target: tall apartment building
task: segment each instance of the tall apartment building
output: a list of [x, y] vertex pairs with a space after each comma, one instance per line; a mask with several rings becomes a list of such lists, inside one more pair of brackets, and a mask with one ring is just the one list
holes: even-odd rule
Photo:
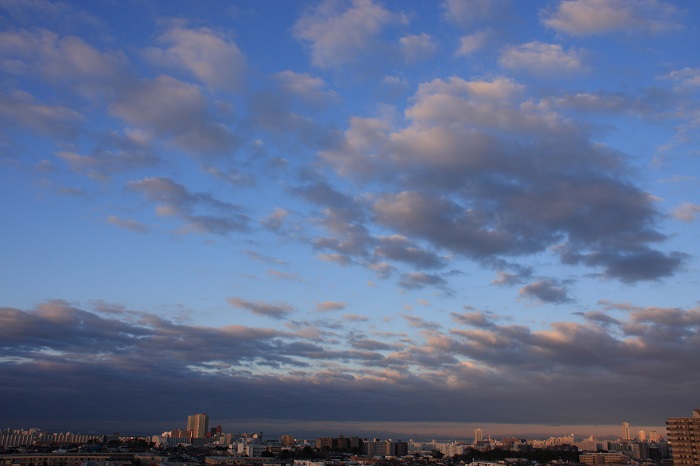
[[192, 431], [192, 438], [206, 438], [209, 431], [209, 416], [205, 413], [201, 413], [188, 416], [187, 426], [187, 430]]
[[700, 409], [693, 409], [693, 417], [681, 418], [668, 418], [666, 422], [668, 436], [671, 446], [671, 450], [674, 466], [700, 466]]

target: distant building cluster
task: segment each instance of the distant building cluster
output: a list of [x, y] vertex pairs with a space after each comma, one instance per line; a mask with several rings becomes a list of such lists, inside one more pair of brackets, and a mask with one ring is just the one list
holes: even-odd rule
[[[528, 439], [515, 437], [493, 438], [484, 434], [481, 428], [475, 429], [472, 442], [458, 441], [429, 441], [361, 438], [357, 436], [318, 437], [314, 440], [300, 440], [288, 434], [273, 440], [264, 440], [262, 433], [225, 433], [220, 426], [209, 428], [209, 415], [203, 413], [188, 415], [186, 426], [149, 437], [122, 437], [118, 434], [104, 435], [43, 432], [39, 429], [17, 430], [7, 429], [0, 432], [0, 445], [4, 450], [13, 449], [12, 453], [0, 454], [0, 466], [127, 466], [138, 464], [145, 466], [396, 466], [462, 466], [468, 462], [471, 466], [538, 466], [543, 463], [525, 458], [543, 457], [537, 451], [552, 451], [556, 456], [567, 453], [567, 460], [547, 461], [551, 466], [574, 465], [700, 466], [700, 409], [695, 409], [691, 418], [667, 418], [668, 443], [657, 431], [638, 431], [634, 436], [629, 422], [622, 423], [620, 439], [602, 440], [592, 436], [576, 442], [573, 434], [545, 439]], [[182, 452], [197, 452], [197, 456], [186, 455]]]

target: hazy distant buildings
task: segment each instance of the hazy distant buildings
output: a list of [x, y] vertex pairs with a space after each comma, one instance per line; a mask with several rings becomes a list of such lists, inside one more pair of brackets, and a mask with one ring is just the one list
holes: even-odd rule
[[209, 430], [209, 416], [205, 413], [201, 413], [188, 416], [187, 425], [187, 430], [191, 432], [191, 436], [194, 438], [202, 438], [207, 437]]
[[674, 466], [700, 466], [700, 409], [694, 409], [692, 417], [682, 418], [668, 418], [666, 422], [669, 441], [671, 445], [671, 450]]

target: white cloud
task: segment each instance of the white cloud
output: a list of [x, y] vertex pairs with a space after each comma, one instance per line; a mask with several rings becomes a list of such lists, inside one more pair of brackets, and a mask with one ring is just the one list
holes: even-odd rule
[[657, 0], [563, 0], [554, 11], [546, 11], [543, 15], [543, 21], [545, 25], [558, 31], [574, 35], [588, 35], [637, 30], [648, 32], [658, 32], [674, 29], [678, 27], [674, 20], [678, 12], [675, 6], [669, 3]]
[[294, 28], [295, 35], [310, 46], [313, 65], [322, 68], [334, 68], [349, 62], [361, 61], [377, 52], [377, 48], [383, 48], [379, 39], [383, 28], [391, 23], [403, 21], [402, 17], [369, 0], [353, 0], [351, 4], [346, 10], [340, 2], [332, 1], [326, 1], [320, 4], [318, 8], [308, 11], [296, 24]]
[[557, 44], [550, 44], [539, 42], [531, 42], [520, 45], [508, 47], [502, 51], [499, 60], [500, 64], [504, 67], [514, 69], [523, 69], [537, 75], [569, 73], [582, 70], [584, 66], [579, 52], [575, 50], [571, 50], [565, 51], [561, 45]]
[[215, 32], [208, 28], [189, 29], [176, 25], [169, 29], [158, 38], [158, 42], [164, 44], [165, 48], [147, 48], [144, 55], [156, 65], [174, 68], [186, 69], [198, 79], [212, 88], [227, 90], [237, 90], [243, 82], [246, 68], [246, 61], [243, 54], [234, 42], [223, 35]]

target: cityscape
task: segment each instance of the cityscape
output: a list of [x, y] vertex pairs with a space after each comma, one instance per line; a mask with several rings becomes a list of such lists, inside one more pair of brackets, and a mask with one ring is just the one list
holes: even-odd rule
[[633, 433], [629, 422], [622, 422], [619, 438], [612, 440], [599, 439], [594, 436], [578, 439], [573, 435], [537, 439], [512, 437], [494, 438], [480, 428], [474, 429], [472, 440], [436, 441], [365, 438], [349, 435], [300, 440], [290, 433], [268, 440], [262, 433], [226, 433], [220, 425], [210, 427], [210, 417], [205, 413], [189, 415], [184, 426], [152, 436], [123, 436], [118, 433], [108, 435], [61, 433], [48, 433], [35, 428], [26, 430], [6, 429], [0, 432], [0, 466], [115, 466], [251, 465], [340, 466], [377, 464], [434, 465], [469, 464], [476, 466], [505, 465], [511, 466], [539, 464], [595, 465], [599, 464], [693, 466], [700, 464], [700, 409], [694, 409], [691, 417], [667, 419], [667, 436], [656, 431]]
[[516, 466], [622, 464], [641, 466], [697, 466], [700, 379], [700, 52], [700, 0], [0, 0], [0, 466], [401, 466]]

